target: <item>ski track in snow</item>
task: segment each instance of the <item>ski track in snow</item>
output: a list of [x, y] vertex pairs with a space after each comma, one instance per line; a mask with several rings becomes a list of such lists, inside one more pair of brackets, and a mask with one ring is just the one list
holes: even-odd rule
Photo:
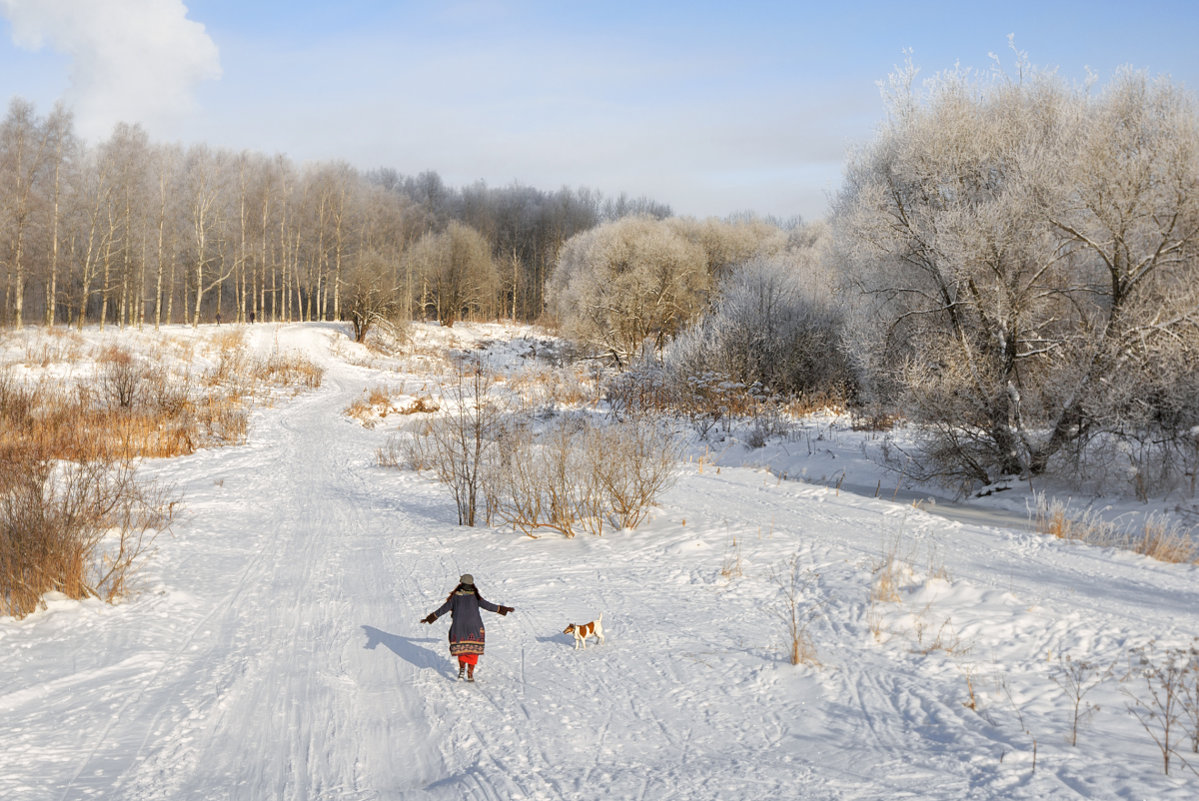
[[[1047, 653], [1081, 649], [1113, 660], [1142, 634], [1184, 637], [1196, 631], [1199, 600], [1195, 569], [1058, 543], [1027, 533], [952, 522], [905, 505], [858, 497], [748, 469], [685, 466], [652, 522], [641, 530], [568, 540], [458, 527], [449, 495], [424, 477], [374, 466], [374, 451], [386, 436], [343, 418], [344, 408], [382, 374], [330, 358], [322, 388], [255, 411], [248, 444], [147, 465], [147, 473], [178, 485], [186, 510], [139, 580], [144, 592], [124, 605], [57, 604], [23, 622], [0, 621], [0, 667], [9, 678], [0, 691], [0, 799], [157, 801], [203, 799], [803, 799], [1192, 798], [1195, 782], [1155, 773], [1153, 745], [1118, 712], [1091, 725], [1087, 752], [1062, 746], [1056, 687], [1045, 677]], [[489, 642], [474, 684], [458, 683], [445, 644], [446, 620], [427, 627], [416, 621], [438, 606], [461, 572], [473, 572], [488, 600], [517, 607], [508, 617], [485, 615]], [[793, 667], [782, 660], [776, 574], [798, 553], [822, 612], [811, 623], [820, 667]], [[915, 580], [903, 604], [869, 605], [870, 575], [892, 540], [918, 565], [944, 561], [947, 580]], [[562, 627], [602, 613], [608, 641], [576, 651]], [[738, 537], [744, 577], [724, 579], [719, 568], [733, 537]], [[976, 682], [980, 706], [969, 710], [966, 675]], [[1036, 773], [1026, 727], [1041, 740]], [[933, 635], [952, 637], [952, 647], [923, 648]], [[1119, 708], [1119, 689], [1095, 697]]]

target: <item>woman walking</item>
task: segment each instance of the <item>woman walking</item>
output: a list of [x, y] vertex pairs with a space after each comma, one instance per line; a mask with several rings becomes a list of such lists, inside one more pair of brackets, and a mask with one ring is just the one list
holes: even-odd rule
[[481, 608], [504, 616], [515, 609], [512, 607], [497, 605], [483, 599], [475, 585], [472, 574], [465, 574], [460, 577], [458, 586], [451, 592], [442, 606], [420, 621], [429, 625], [448, 611], [453, 616], [449, 632], [449, 646], [451, 655], [457, 657], [459, 664], [458, 678], [474, 682], [474, 670], [484, 650], [485, 630], [479, 610]]

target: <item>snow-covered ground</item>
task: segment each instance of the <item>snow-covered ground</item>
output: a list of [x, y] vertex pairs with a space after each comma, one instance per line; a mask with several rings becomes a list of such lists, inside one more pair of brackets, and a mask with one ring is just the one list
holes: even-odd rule
[[[637, 529], [568, 539], [458, 526], [451, 495], [427, 477], [376, 465], [375, 453], [396, 428], [391, 416], [368, 428], [343, 412], [370, 387], [388, 385], [416, 398], [435, 391], [428, 372], [404, 372], [445, 347], [478, 348], [488, 339], [518, 338], [493, 350], [512, 364], [539, 342], [532, 330], [470, 325], [418, 331], [418, 355], [393, 360], [360, 349], [334, 325], [260, 325], [248, 333], [253, 348], [298, 350], [326, 368], [322, 387], [256, 409], [246, 444], [145, 464], [144, 474], [176, 485], [185, 509], [136, 577], [136, 595], [116, 606], [56, 599], [23, 621], [0, 618], [0, 800], [53, 799], [812, 799], [1194, 799], [1199, 779], [1175, 758], [1168, 777], [1150, 731], [1127, 708], [1148, 695], [1145, 680], [1129, 675], [1132, 647], [1190, 647], [1199, 631], [1199, 568], [1059, 541], [1027, 530], [1017, 489], [1005, 494], [1006, 513], [969, 522], [895, 492], [895, 482], [866, 458], [872, 436], [819, 418], [800, 436], [753, 451], [734, 442], [695, 444], [650, 522]], [[457, 683], [445, 644], [446, 624], [421, 625], [463, 572], [473, 573], [485, 598], [517, 608], [509, 617], [487, 616], [488, 644], [476, 684]], [[819, 664], [792, 666], [787, 659], [786, 592], [794, 568], [802, 622]], [[1062, 668], [1081, 663], [1087, 689], [1076, 747], [1067, 742], [1074, 714]], [[577, 651], [563, 627], [602, 614], [607, 642]], [[101, 335], [142, 347], [153, 335], [111, 331]], [[1174, 731], [1182, 757], [1194, 756], [1183, 719]], [[174, 337], [205, 337], [179, 327]]]

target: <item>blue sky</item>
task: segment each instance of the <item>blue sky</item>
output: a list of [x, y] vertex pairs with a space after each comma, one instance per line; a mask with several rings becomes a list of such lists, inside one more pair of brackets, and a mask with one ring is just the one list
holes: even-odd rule
[[721, 215], [748, 210], [784, 217], [820, 218], [839, 184], [846, 149], [869, 139], [883, 112], [877, 85], [910, 50], [925, 77], [957, 64], [989, 70], [994, 52], [1010, 67], [1009, 34], [1034, 63], [1081, 81], [1088, 66], [1104, 81], [1125, 63], [1199, 90], [1199, 2], [1168, 1], [998, 3], [786, 2], [467, 2], [184, 0], [0, 0], [0, 97], [31, 99], [44, 114], [60, 98], [75, 110], [77, 131], [92, 141], [105, 137], [117, 119], [142, 123], [154, 139], [284, 154], [299, 162], [340, 158], [364, 170], [385, 165], [407, 174], [436, 169], [448, 183], [525, 184], [545, 189], [585, 186], [610, 194], [648, 195], [684, 215]]

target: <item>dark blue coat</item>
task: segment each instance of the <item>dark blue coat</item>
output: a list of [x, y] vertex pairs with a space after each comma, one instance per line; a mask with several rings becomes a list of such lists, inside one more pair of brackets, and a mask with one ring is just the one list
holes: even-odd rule
[[447, 612], [451, 612], [452, 620], [449, 632], [449, 646], [451, 655], [470, 654], [480, 654], [484, 652], [485, 630], [479, 610], [481, 608], [498, 614], [499, 606], [486, 601], [473, 589], [464, 589], [459, 587], [448, 598], [444, 604], [433, 613], [434, 620]]

